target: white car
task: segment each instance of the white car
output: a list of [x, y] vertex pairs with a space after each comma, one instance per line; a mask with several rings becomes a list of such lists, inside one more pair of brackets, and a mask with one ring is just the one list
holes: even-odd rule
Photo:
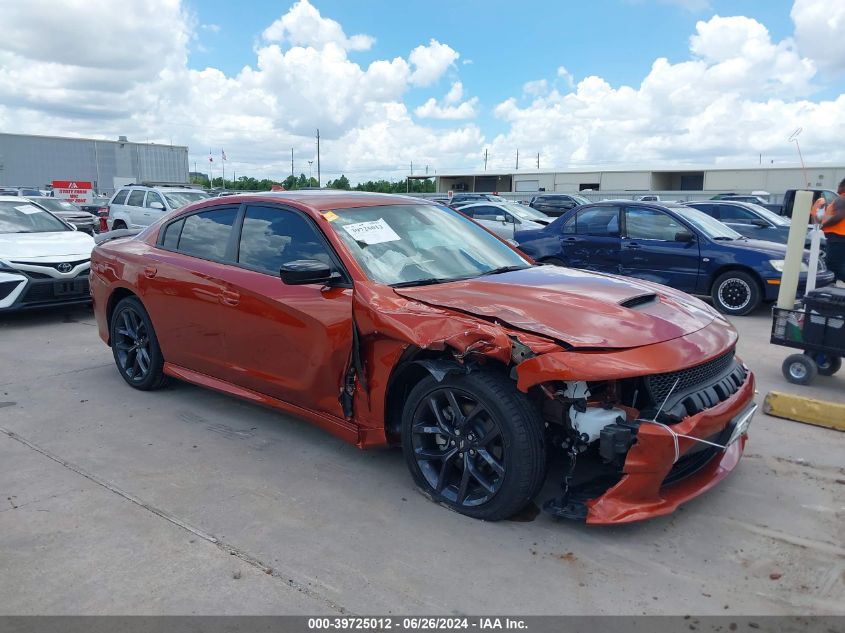
[[208, 194], [200, 190], [188, 188], [159, 186], [155, 187], [140, 185], [128, 185], [116, 192], [109, 202], [108, 206], [109, 210], [107, 224], [109, 230], [143, 228], [152, 224], [164, 215], [169, 212], [196, 201], [209, 198]]
[[457, 211], [475, 220], [475, 221], [504, 239], [513, 239], [515, 232], [543, 228], [555, 219], [530, 207], [515, 203], [484, 201], [454, 207]]
[[20, 197], [0, 196], [0, 312], [13, 311], [22, 309], [86, 303], [90, 302], [89, 285], [90, 256], [94, 245], [93, 237], [76, 229], [45, 210]]

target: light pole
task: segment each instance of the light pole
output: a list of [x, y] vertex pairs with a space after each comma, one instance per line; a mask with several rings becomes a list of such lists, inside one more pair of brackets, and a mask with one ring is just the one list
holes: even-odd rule
[[312, 165], [314, 161], [313, 160], [309, 160], [308, 162], [309, 166], [309, 181], [308, 185], [309, 187], [311, 186], [312, 174]]
[[801, 127], [797, 127], [788, 138], [788, 142], [796, 142], [796, 147], [798, 152], [804, 178], [805, 185], [803, 186], [809, 187], [810, 183], [808, 179], [804, 163], [802, 154], [800, 149], [800, 145], [798, 141], [798, 137], [804, 129]]

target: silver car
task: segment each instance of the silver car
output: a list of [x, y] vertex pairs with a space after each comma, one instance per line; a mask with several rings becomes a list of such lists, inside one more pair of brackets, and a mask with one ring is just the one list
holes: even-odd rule
[[117, 191], [109, 202], [108, 226], [109, 230], [143, 228], [153, 223], [165, 214], [186, 205], [210, 197], [204, 191], [188, 188], [166, 187], [155, 187], [136, 185], [130, 185]]
[[552, 222], [554, 219], [532, 208], [520, 204], [505, 202], [484, 201], [455, 207], [457, 211], [471, 218], [504, 239], [513, 239], [515, 232], [542, 228]]

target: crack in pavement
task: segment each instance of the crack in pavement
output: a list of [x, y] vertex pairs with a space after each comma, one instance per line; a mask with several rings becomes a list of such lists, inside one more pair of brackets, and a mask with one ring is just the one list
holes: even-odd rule
[[171, 514], [144, 501], [136, 496], [60, 457], [6, 428], [0, 427], [1, 433], [81, 476], [151, 513], [214, 545], [223, 551], [238, 558], [249, 565], [278, 580], [295, 590], [321, 602], [333, 610], [341, 614], [352, 614], [347, 609], [309, 588], [305, 584], [288, 577], [248, 553], [233, 546]]
[[[78, 368], [45, 376], [38, 376], [29, 380], [41, 380], [53, 378], [69, 374], [82, 372], [107, 367], [113, 366], [112, 362], [83, 368]], [[8, 382], [0, 383], [0, 386], [7, 386], [16, 384], [13, 380]]]

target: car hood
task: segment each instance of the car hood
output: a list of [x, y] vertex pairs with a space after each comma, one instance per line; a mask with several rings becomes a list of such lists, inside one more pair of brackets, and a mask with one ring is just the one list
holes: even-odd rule
[[702, 329], [718, 319], [729, 329], [731, 325], [704, 303], [679, 291], [644, 281], [553, 266], [537, 266], [522, 270], [435, 285], [394, 289], [400, 296], [434, 306], [456, 310], [563, 342], [574, 347], [627, 348], [648, 345], [674, 339]]
[[94, 246], [94, 240], [90, 235], [75, 231], [64, 231], [62, 232], [25, 233], [0, 233], [0, 258], [4, 259], [23, 260], [45, 257], [60, 257], [72, 255], [90, 256], [90, 253]]
[[767, 255], [773, 259], [782, 259], [785, 257], [787, 248], [785, 244], [761, 240], [749, 239], [742, 239], [731, 241], [720, 241], [714, 242], [718, 245], [733, 249], [742, 250], [749, 250]]

